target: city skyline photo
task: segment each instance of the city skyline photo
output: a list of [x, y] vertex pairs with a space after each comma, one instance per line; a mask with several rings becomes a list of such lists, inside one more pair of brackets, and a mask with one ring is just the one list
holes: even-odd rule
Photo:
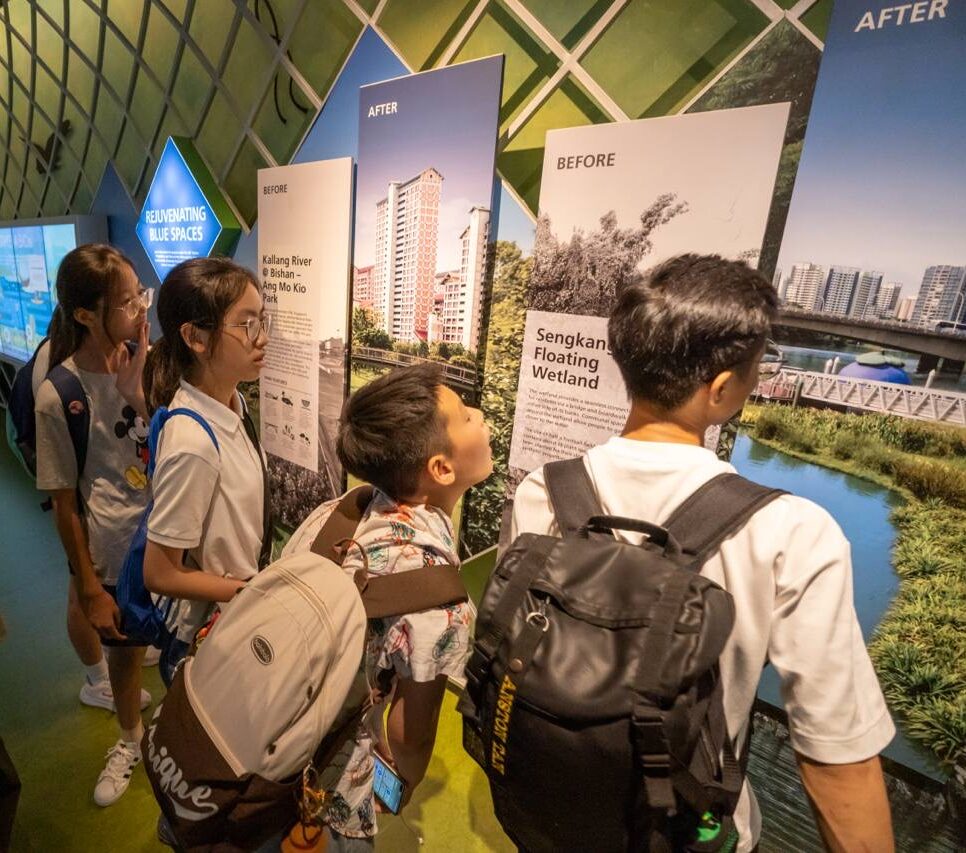
[[[359, 101], [359, 145], [356, 206], [354, 304], [371, 307], [392, 339], [412, 342], [427, 340], [433, 330], [439, 339], [462, 343], [466, 349], [476, 349], [487, 243], [489, 239], [496, 143], [502, 75], [502, 57], [494, 57], [361, 87]], [[435, 304], [437, 292], [447, 292], [445, 307]], [[435, 314], [439, 328], [429, 329], [430, 317]], [[447, 280], [437, 278], [444, 272], [452, 273]]]
[[962, 77], [962, 46], [966, 31], [966, 6], [948, 3], [940, 14], [923, 16], [919, 21], [904, 15], [901, 24], [886, 16], [881, 27], [860, 26], [869, 4], [847, 0], [840, 13], [848, 26], [830, 29], [778, 262], [783, 285], [795, 265], [814, 264], [822, 267], [827, 281], [832, 266], [882, 273], [882, 283], [901, 283], [903, 299], [917, 296], [927, 268], [938, 266], [966, 267], [966, 208], [952, 188], [966, 185], [966, 159], [962, 155], [960, 142], [966, 129], [966, 90]]

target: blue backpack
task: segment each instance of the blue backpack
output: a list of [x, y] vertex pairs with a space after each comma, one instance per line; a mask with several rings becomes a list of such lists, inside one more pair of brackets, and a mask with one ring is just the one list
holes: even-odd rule
[[[144, 585], [143, 567], [149, 520], [154, 503], [153, 496], [145, 509], [128, 549], [120, 574], [117, 586], [117, 600], [122, 619], [121, 630], [129, 639], [162, 648], [170, 633], [166, 621], [176, 600], [162, 596], [155, 596]], [[149, 478], [153, 477], [156, 460], [157, 445], [163, 425], [173, 416], [182, 415], [192, 418], [205, 430], [220, 454], [220, 449], [213, 431], [205, 419], [195, 411], [187, 408], [168, 409], [161, 406], [152, 417], [148, 437], [149, 456], [147, 474]]]

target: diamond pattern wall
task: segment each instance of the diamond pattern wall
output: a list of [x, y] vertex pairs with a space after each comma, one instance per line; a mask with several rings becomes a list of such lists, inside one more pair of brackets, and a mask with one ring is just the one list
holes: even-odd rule
[[251, 226], [256, 212], [255, 171], [260, 167], [288, 162], [321, 108], [329, 90], [366, 26], [372, 26], [413, 72], [500, 52], [507, 55], [498, 167], [509, 188], [533, 210], [538, 196], [544, 132], [551, 128], [681, 112], [783, 20], [820, 47], [831, 6], [830, 0], [411, 0], [0, 0], [0, 220], [87, 212], [106, 163], [112, 159], [136, 203], [140, 204], [168, 135], [191, 136], [243, 222]]

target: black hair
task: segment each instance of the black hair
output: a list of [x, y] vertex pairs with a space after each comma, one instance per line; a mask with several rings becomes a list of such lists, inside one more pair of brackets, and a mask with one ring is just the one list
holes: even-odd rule
[[418, 487], [420, 474], [432, 456], [449, 450], [445, 418], [439, 406], [443, 375], [440, 364], [427, 362], [391, 371], [359, 389], [347, 400], [341, 415], [336, 449], [339, 459], [349, 473], [372, 484], [397, 501], [412, 496]]
[[727, 369], [744, 370], [764, 347], [777, 309], [777, 294], [766, 278], [743, 262], [726, 260], [716, 255], [685, 254], [668, 260], [620, 288], [608, 324], [609, 344], [631, 398], [651, 402], [668, 411], [686, 402], [700, 386]]
[[52, 315], [47, 334], [50, 340], [50, 368], [57, 365], [80, 348], [88, 329], [73, 316], [77, 309], [100, 310], [102, 321], [107, 321], [108, 304], [112, 291], [119, 286], [126, 269], [135, 270], [132, 261], [115, 248], [105, 244], [84, 244], [73, 249], [64, 256], [58, 268], [55, 285], [58, 303]]
[[[181, 327], [186, 323], [214, 331], [220, 328], [228, 311], [250, 284], [260, 290], [257, 279], [251, 271], [227, 258], [196, 258], [180, 263], [167, 274], [161, 287], [156, 309], [163, 336], [154, 343], [146, 361], [143, 376], [144, 391], [149, 412], [153, 412], [160, 406], [169, 404], [182, 378], [190, 372], [196, 363], [195, 355], [181, 336]], [[211, 336], [211, 352], [217, 347], [218, 334]]]

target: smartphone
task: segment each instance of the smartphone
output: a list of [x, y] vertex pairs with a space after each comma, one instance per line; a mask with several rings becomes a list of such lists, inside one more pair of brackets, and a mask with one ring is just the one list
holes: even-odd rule
[[401, 806], [405, 782], [377, 753], [373, 755], [375, 764], [374, 775], [374, 793], [384, 807], [394, 814], [398, 814]]

